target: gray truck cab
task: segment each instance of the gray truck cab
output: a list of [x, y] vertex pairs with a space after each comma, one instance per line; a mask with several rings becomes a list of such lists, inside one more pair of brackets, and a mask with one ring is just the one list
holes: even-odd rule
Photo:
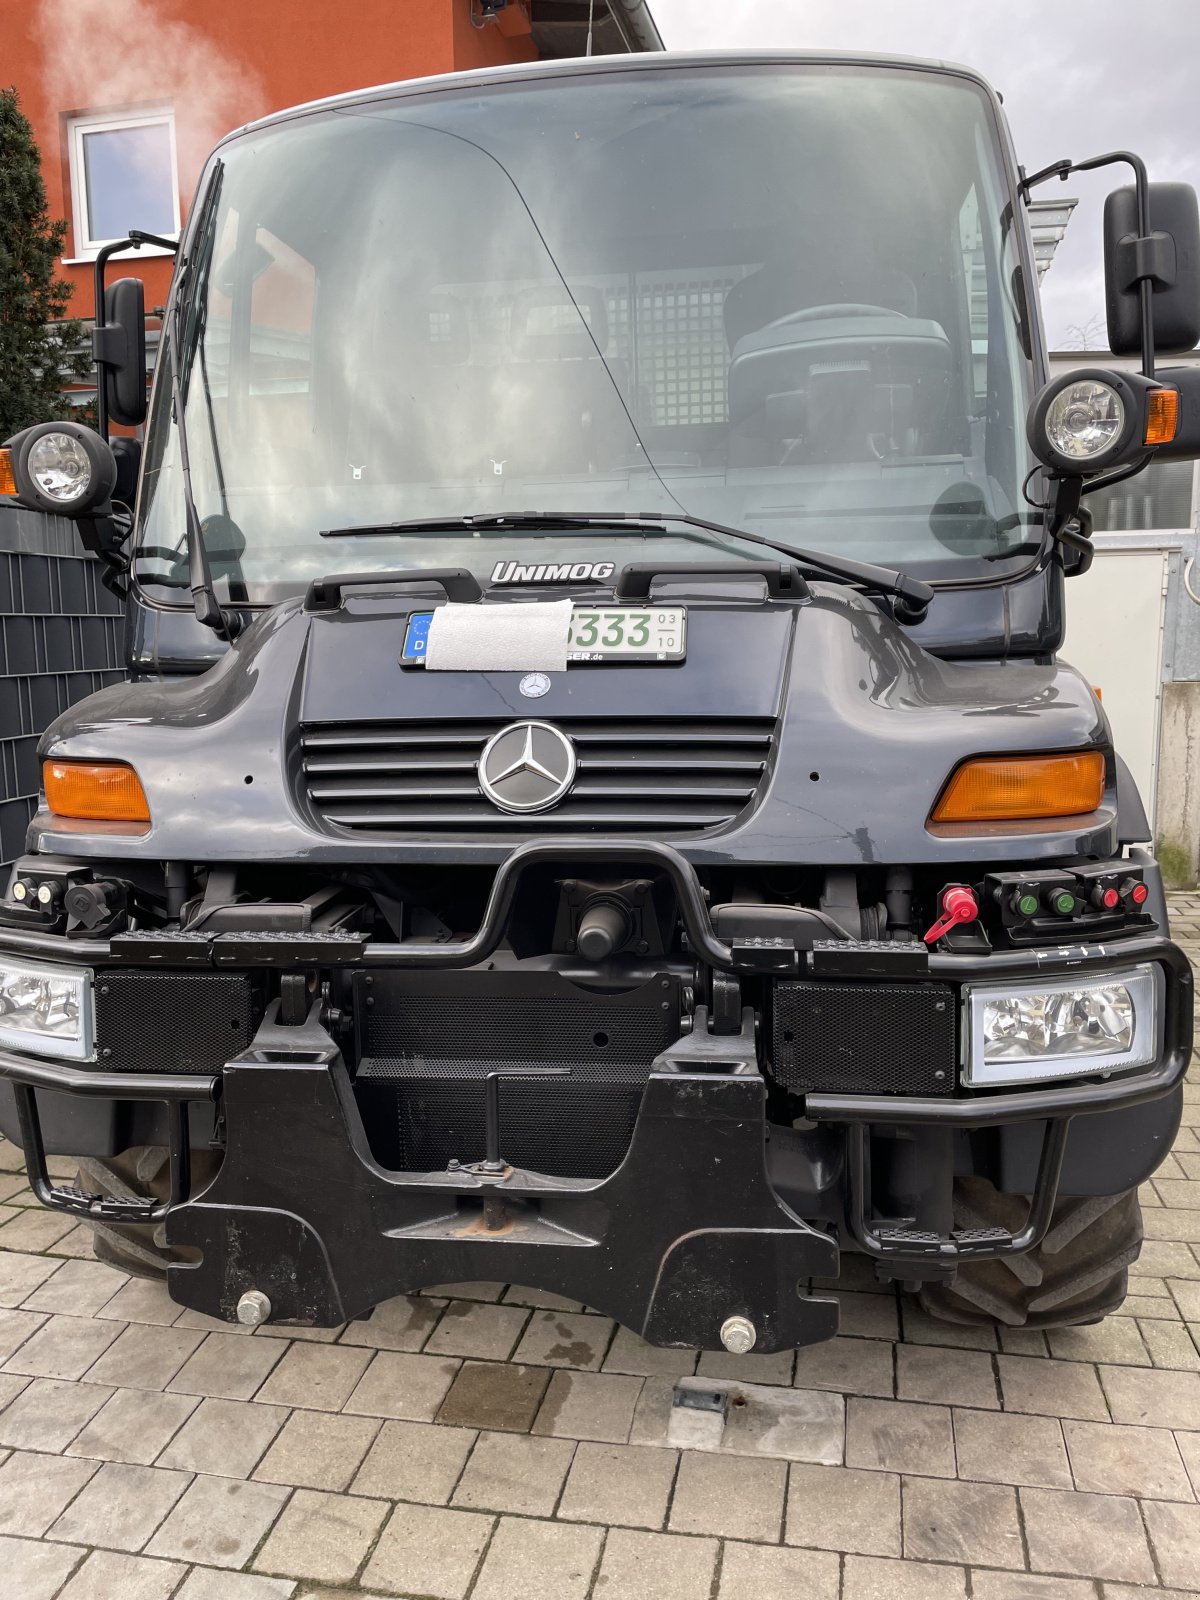
[[[1200, 455], [1196, 374], [1155, 365], [1200, 340], [1200, 238], [1194, 193], [1135, 173], [1106, 209], [1110, 342], [1143, 368], [1048, 379], [1025, 202], [1037, 182], [1017, 166], [997, 96], [972, 72], [939, 63], [785, 55], [563, 61], [389, 86], [296, 108], [231, 134], [207, 162], [180, 250], [142, 445], [47, 423], [8, 442], [22, 499], [72, 516], [126, 598], [128, 679], [65, 712], [42, 739], [44, 797], [0, 908], [0, 1129], [22, 1142], [39, 1198], [91, 1221], [101, 1256], [165, 1278], [176, 1301], [221, 1317], [327, 1327], [432, 1282], [503, 1279], [571, 1295], [660, 1344], [771, 1351], [833, 1336], [839, 1254], [857, 1252], [944, 1318], [1037, 1326], [1095, 1320], [1120, 1303], [1142, 1233], [1135, 1191], [1169, 1150], [1191, 1043], [1191, 973], [1170, 935], [1146, 817], [1093, 688], [1061, 657], [1067, 579], [1091, 560], [1086, 493], [1163, 455]], [[110, 284], [96, 344], [108, 416], [142, 423], [140, 285]], [[49, 1178], [48, 1154], [79, 1157], [77, 1187]]]

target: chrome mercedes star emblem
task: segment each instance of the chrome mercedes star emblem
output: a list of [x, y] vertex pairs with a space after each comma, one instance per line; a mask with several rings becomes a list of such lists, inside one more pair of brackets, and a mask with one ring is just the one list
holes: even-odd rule
[[531, 672], [522, 677], [519, 684], [519, 691], [524, 697], [533, 698], [539, 698], [548, 693], [551, 687], [551, 681], [548, 675], [542, 672]]
[[483, 793], [499, 808], [510, 813], [531, 813], [549, 808], [562, 799], [570, 788], [576, 773], [577, 761], [574, 747], [566, 735], [552, 725], [544, 722], [530, 721], [512, 724], [500, 730], [485, 745], [478, 763], [478, 778]]

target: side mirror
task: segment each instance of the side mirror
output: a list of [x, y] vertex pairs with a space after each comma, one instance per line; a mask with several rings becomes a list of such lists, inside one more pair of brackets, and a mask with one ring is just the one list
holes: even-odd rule
[[109, 285], [104, 292], [104, 322], [93, 330], [92, 347], [104, 392], [107, 412], [113, 421], [126, 426], [139, 426], [147, 415], [144, 291], [140, 278], [122, 278]]
[[1108, 196], [1103, 214], [1108, 336], [1111, 352], [1122, 357], [1142, 354], [1141, 282], [1149, 277], [1153, 292], [1154, 345], [1156, 354], [1184, 354], [1200, 343], [1200, 211], [1195, 190], [1188, 184], [1167, 182], [1148, 185], [1151, 233], [1140, 237], [1136, 189], [1131, 186], [1119, 189]]
[[18, 501], [31, 509], [74, 519], [85, 519], [107, 504], [117, 483], [117, 463], [109, 444], [94, 431], [78, 423], [68, 421], [36, 424], [8, 440], [3, 447], [9, 454]]

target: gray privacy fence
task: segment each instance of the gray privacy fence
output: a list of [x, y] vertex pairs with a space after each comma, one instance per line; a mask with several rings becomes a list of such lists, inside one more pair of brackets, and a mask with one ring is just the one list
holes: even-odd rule
[[71, 704], [124, 677], [122, 647], [123, 609], [120, 601], [101, 586], [99, 564], [84, 553], [72, 523], [28, 511], [0, 496], [0, 865], [22, 853], [27, 825], [35, 806], [41, 779], [35, 751], [39, 737], [47, 725]]

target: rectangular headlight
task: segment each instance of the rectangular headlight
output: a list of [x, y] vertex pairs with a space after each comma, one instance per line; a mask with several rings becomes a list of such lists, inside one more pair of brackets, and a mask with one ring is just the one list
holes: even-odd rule
[[1145, 965], [1123, 971], [1018, 987], [1004, 984], [968, 986], [964, 992], [967, 1020], [967, 1054], [963, 1082], [974, 1086], [1013, 1085], [1048, 1079], [1122, 1071], [1151, 1064], [1158, 1054], [1161, 971], [1156, 965]]
[[0, 954], [0, 1047], [39, 1055], [79, 1060], [91, 1059], [93, 1051], [92, 972], [24, 962]]

